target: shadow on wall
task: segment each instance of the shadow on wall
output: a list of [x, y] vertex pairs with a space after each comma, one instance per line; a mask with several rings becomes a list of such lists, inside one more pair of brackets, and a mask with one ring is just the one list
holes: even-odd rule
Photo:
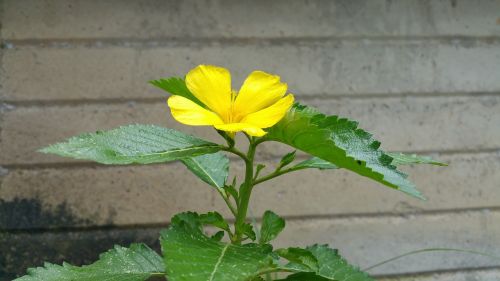
[[73, 225], [88, 225], [92, 223], [73, 214], [65, 203], [51, 209], [44, 209], [39, 199], [15, 199], [11, 201], [0, 200], [0, 281], [6, 281], [25, 274], [28, 267], [42, 266], [44, 261], [60, 264], [64, 261], [76, 265], [89, 264], [98, 259], [98, 253], [104, 252], [112, 248], [116, 244], [127, 246], [134, 242], [142, 242], [157, 250], [160, 248], [158, 241], [160, 228], [125, 228], [116, 229], [111, 225], [100, 228], [80, 228], [72, 230], [66, 227]]

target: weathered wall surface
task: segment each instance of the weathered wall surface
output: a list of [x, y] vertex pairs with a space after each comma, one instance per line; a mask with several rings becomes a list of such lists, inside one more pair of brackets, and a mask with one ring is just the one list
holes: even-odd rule
[[[186, 210], [204, 211], [216, 209], [229, 216], [216, 194], [178, 164], [135, 167], [107, 167], [35, 153], [37, 148], [76, 134], [131, 123], [151, 123], [180, 129], [213, 139], [217, 136], [209, 130], [184, 127], [170, 118], [163, 93], [147, 84], [148, 80], [173, 75], [182, 75], [197, 64], [218, 64], [232, 69], [236, 86], [251, 70], [258, 69], [279, 74], [300, 101], [313, 105], [330, 114], [338, 114], [359, 120], [362, 127], [375, 134], [385, 149], [428, 154], [450, 163], [448, 168], [418, 166], [405, 169], [430, 200], [421, 202], [344, 171], [326, 172], [301, 172], [268, 183], [256, 190], [251, 213], [260, 215], [267, 207], [288, 218], [288, 227], [276, 243], [281, 246], [294, 244], [327, 243], [340, 249], [349, 258], [363, 267], [411, 250], [432, 247], [450, 247], [500, 253], [500, 0], [395, 1], [384, 0], [346, 1], [266, 1], [195, 0], [183, 1], [71, 1], [3, 0], [0, 5], [2, 47], [0, 51], [0, 264], [0, 280], [9, 280], [30, 266], [41, 265], [43, 260], [81, 264], [94, 260], [99, 252], [118, 244], [142, 241], [155, 246], [158, 232], [174, 213]], [[382, 280], [421, 281], [491, 281], [500, 279], [500, 264], [494, 260], [465, 254], [435, 253], [411, 257], [375, 269], [373, 273]], [[286, 148], [268, 145], [258, 155], [271, 165]], [[242, 170], [241, 163], [236, 163], [235, 172]]]

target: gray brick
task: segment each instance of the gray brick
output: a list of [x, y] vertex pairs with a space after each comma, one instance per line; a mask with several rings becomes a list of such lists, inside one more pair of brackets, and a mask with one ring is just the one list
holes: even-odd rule
[[238, 88], [244, 77], [253, 70], [260, 69], [281, 75], [283, 80], [289, 84], [289, 91], [298, 95], [315, 95], [320, 94], [329, 96], [374, 93], [386, 94], [405, 93], [495, 92], [500, 90], [500, 82], [496, 75], [499, 69], [500, 49], [497, 43], [485, 44], [476, 42], [471, 45], [459, 42], [448, 44], [420, 41], [402, 43], [387, 41], [329, 41], [318, 44], [314, 42], [299, 44], [261, 44], [257, 43], [241, 44], [204, 44], [189, 46], [164, 46], [137, 48], [105, 46], [101, 48], [73, 47], [67, 48], [15, 47], [6, 51], [4, 57], [4, 67], [6, 74], [2, 82], [3, 86], [2, 95], [6, 100], [70, 100], [116, 98], [136, 99], [158, 97], [160, 93], [146, 81], [168, 76], [182, 76], [190, 69], [199, 64], [213, 64], [226, 66], [234, 72], [233, 88]]
[[[202, 212], [217, 209], [227, 217], [231, 217], [219, 195], [207, 185], [198, 180], [180, 164], [167, 165], [57, 169], [53, 168], [33, 169], [11, 169], [1, 178], [0, 201], [0, 229], [19, 229], [84, 226], [89, 225], [118, 225], [159, 224], [166, 223], [174, 213], [190, 210]], [[420, 166], [405, 169], [422, 192], [428, 197], [428, 201], [420, 201], [349, 172], [340, 170], [328, 171], [307, 170], [290, 174], [255, 187], [251, 204], [251, 216], [259, 216], [268, 208], [283, 216], [291, 217], [314, 216], [341, 216], [353, 214], [375, 214], [379, 213], [408, 214], [448, 210], [498, 207], [500, 195], [497, 191], [500, 176], [497, 172], [500, 168], [500, 154], [484, 154], [472, 155], [464, 154], [451, 156], [439, 156], [441, 160], [451, 163], [449, 167]], [[231, 171], [232, 175], [241, 175], [243, 171], [242, 163], [234, 162]], [[270, 170], [274, 165], [274, 161], [265, 161]]]
[[[495, 149], [499, 147], [500, 133], [497, 129], [500, 121], [500, 108], [499, 97], [460, 97], [450, 98], [444, 97], [371, 99], [309, 100], [305, 103], [316, 105], [323, 111], [332, 114], [336, 113], [360, 121], [360, 127], [374, 134], [382, 143], [382, 149], [393, 151], [427, 151]], [[20, 107], [5, 111], [3, 115], [3, 128], [0, 134], [0, 150], [5, 151], [0, 156], [0, 164], [13, 164], [66, 162], [72, 160], [36, 153], [37, 149], [80, 133], [112, 128], [122, 125], [133, 123], [149, 123], [178, 129], [185, 132], [192, 133], [211, 140], [220, 141], [220, 137], [210, 128], [185, 126], [172, 120], [167, 106], [164, 102], [152, 104], [138, 103], [107, 105], [56, 106], [40, 107]], [[267, 158], [270, 154], [278, 155], [290, 151], [288, 147], [274, 143], [265, 143], [258, 154]]]
[[[500, 246], [500, 226], [497, 222], [500, 217], [500, 212], [480, 211], [463, 213], [423, 216], [397, 217], [388, 218], [386, 217], [332, 220], [327, 219], [315, 220], [298, 220], [288, 221], [287, 226], [276, 243], [276, 247], [281, 247], [295, 245], [309, 245], [315, 243], [327, 243], [336, 248], [340, 248], [340, 253], [355, 264], [359, 264], [363, 268], [368, 266], [410, 251], [428, 248], [451, 248], [475, 250], [493, 254]], [[499, 261], [491, 258], [470, 254], [435, 252], [411, 256], [374, 269], [371, 274], [393, 274], [409, 272], [416, 272], [489, 266], [500, 266]]]
[[500, 5], [497, 1], [480, 0], [470, 1], [463, 0], [457, 1], [390, 1], [384, 0], [366, 1], [288, 1], [284, 0], [268, 2], [264, 0], [236, 3], [230, 0], [214, 1], [118, 1], [56, 1], [42, 2], [34, 0], [12, 0], [4, 2], [5, 15], [3, 35], [9, 39], [96, 38], [120, 37], [131, 38], [180, 37], [291, 37], [326, 36], [486, 36], [500, 35], [500, 28], [496, 22]]
[[489, 270], [473, 270], [460, 272], [438, 273], [434, 273], [421, 275], [417, 275], [404, 277], [400, 277], [382, 278], [376, 280], [383, 281], [497, 281], [500, 274], [500, 270], [496, 269]]

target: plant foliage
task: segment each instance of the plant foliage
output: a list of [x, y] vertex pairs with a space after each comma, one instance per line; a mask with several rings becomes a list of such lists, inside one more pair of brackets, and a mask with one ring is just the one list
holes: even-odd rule
[[344, 168], [377, 181], [383, 184], [419, 198], [424, 198], [421, 194], [409, 180], [405, 174], [397, 170], [395, 166], [391, 164], [393, 158], [379, 149], [380, 143], [372, 138], [372, 135], [359, 128], [357, 122], [335, 116], [327, 116], [312, 108], [298, 104], [294, 106], [280, 122], [270, 129], [265, 138], [269, 140], [281, 142], [303, 151], [333, 164], [340, 168]]
[[15, 280], [18, 281], [95, 281], [99, 280], [114, 281], [142, 281], [154, 276], [163, 276], [165, 272], [164, 264], [161, 257], [155, 252], [145, 245], [141, 244], [133, 244], [128, 248], [117, 246], [108, 252], [101, 254], [100, 259], [94, 263], [90, 265], [79, 267], [73, 266], [65, 263], [61, 266], [47, 263], [42, 267], [28, 269], [28, 275]]

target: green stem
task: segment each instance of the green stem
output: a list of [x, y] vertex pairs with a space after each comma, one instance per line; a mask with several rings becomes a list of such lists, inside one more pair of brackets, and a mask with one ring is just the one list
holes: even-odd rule
[[216, 188], [218, 192], [221, 196], [232, 213], [236, 218], [237, 214], [237, 210], [233, 205], [229, 198], [226, 194], [224, 190], [221, 188]]
[[243, 183], [240, 188], [239, 193], [239, 197], [238, 212], [236, 218], [235, 227], [235, 231], [236, 241], [238, 244], [241, 240], [243, 232], [243, 226], [246, 219], [251, 192], [254, 184], [253, 179], [254, 174], [253, 169], [254, 160], [256, 149], [258, 143], [256, 142], [250, 141], [249, 148], [245, 158], [245, 178]]
[[301, 169], [292, 168], [288, 168], [288, 169], [281, 170], [279, 169], [265, 176], [263, 176], [259, 178], [254, 181], [254, 185], [256, 185], [266, 181], [282, 175], [287, 173], [299, 170]]

